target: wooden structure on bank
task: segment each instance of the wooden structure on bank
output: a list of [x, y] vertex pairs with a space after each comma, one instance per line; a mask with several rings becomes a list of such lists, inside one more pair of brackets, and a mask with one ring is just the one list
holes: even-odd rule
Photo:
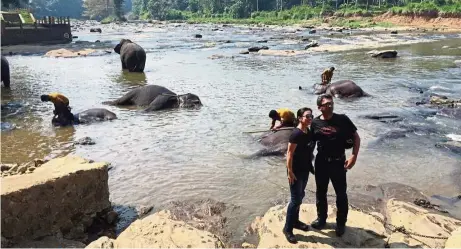
[[19, 12], [2, 12], [1, 27], [1, 46], [10, 45], [28, 44], [39, 43], [67, 43], [72, 41], [71, 26], [69, 17], [57, 17], [47, 16], [36, 20], [33, 15], [29, 13], [32, 23], [25, 22], [25, 18]]

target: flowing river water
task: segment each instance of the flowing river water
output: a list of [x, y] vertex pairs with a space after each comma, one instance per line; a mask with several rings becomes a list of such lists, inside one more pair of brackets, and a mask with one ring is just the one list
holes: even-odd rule
[[[174, 200], [182, 200], [210, 198], [243, 207], [236, 220], [245, 225], [256, 215], [262, 214], [276, 201], [288, 198], [288, 192], [280, 188], [287, 185], [284, 161], [280, 158], [244, 159], [262, 147], [255, 141], [256, 134], [243, 133], [252, 130], [268, 129], [270, 122], [268, 111], [286, 106], [294, 111], [305, 106], [313, 108], [315, 116], [319, 114], [315, 106], [316, 96], [307, 91], [299, 91], [297, 86], [308, 86], [318, 82], [323, 69], [332, 66], [337, 67], [333, 80], [351, 79], [373, 96], [350, 101], [336, 99], [335, 111], [349, 115], [358, 128], [363, 141], [356, 167], [347, 174], [350, 188], [394, 182], [413, 186], [428, 195], [437, 194], [452, 196], [461, 191], [461, 155], [433, 146], [438, 141], [461, 134], [461, 123], [457, 120], [441, 116], [421, 117], [413, 114], [415, 109], [414, 102], [422, 95], [408, 86], [428, 88], [452, 97], [461, 96], [461, 68], [455, 66], [454, 60], [461, 58], [461, 39], [459, 34], [425, 34], [417, 38], [403, 34], [402, 42], [426, 39], [432, 42], [392, 46], [399, 51], [399, 58], [390, 60], [378, 60], [366, 54], [369, 49], [328, 53], [315, 53], [291, 57], [251, 55], [238, 55], [239, 51], [255, 45], [265, 45], [273, 49], [302, 49], [305, 44], [293, 36], [315, 37], [321, 43], [343, 44], [360, 38], [348, 35], [334, 39], [326, 32], [309, 36], [308, 31], [252, 30], [246, 28], [218, 27], [223, 30], [212, 31], [213, 25], [170, 25], [159, 27], [132, 24], [122, 27], [100, 25], [102, 33], [89, 33], [87, 28], [72, 33], [80, 40], [92, 42], [97, 40], [110, 51], [121, 38], [129, 38], [141, 45], [147, 52], [147, 60], [144, 74], [122, 72], [118, 54], [72, 58], [48, 58], [40, 54], [8, 56], [12, 72], [12, 90], [2, 90], [2, 102], [20, 102], [26, 106], [26, 113], [13, 117], [3, 117], [3, 121], [14, 123], [18, 128], [1, 134], [1, 162], [27, 162], [36, 158], [52, 157], [70, 153], [98, 161], [109, 161], [113, 167], [109, 172], [110, 199], [116, 205], [153, 205], [156, 209]], [[162, 85], [177, 93], [195, 93], [201, 98], [204, 107], [194, 110], [178, 109], [145, 114], [135, 109], [106, 106], [102, 102], [120, 97], [132, 88], [148, 84]], [[40, 102], [40, 95], [57, 91], [69, 97], [73, 113], [100, 106], [118, 114], [118, 120], [64, 128], [51, 127], [52, 104]], [[429, 127], [429, 132], [412, 132], [401, 138], [379, 140], [381, 136], [396, 127], [362, 118], [363, 114], [380, 113], [387, 110], [407, 114], [409, 125]], [[72, 145], [74, 141], [86, 136], [91, 137], [97, 144], [88, 146]], [[214, 54], [230, 56], [214, 60], [207, 58]], [[314, 181], [312, 176], [307, 188], [314, 190]], [[361, 39], [376, 40], [378, 36], [372, 35]], [[203, 39], [194, 39], [193, 34], [203, 34]], [[258, 40], [270, 40], [264, 44], [255, 43]]]

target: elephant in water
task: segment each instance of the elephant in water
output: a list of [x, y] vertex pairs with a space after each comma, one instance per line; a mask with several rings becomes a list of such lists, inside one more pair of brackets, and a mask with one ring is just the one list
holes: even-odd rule
[[118, 43], [114, 49], [116, 53], [120, 54], [120, 57], [122, 65], [122, 69], [127, 69], [131, 72], [143, 72], [144, 70], [146, 59], [146, 53], [142, 47], [128, 39], [122, 39], [119, 44]]
[[[74, 120], [72, 120], [72, 124], [85, 124], [94, 122], [99, 121], [112, 120], [117, 118], [116, 114], [106, 109], [102, 108], [92, 108], [90, 109], [89, 109], [73, 115], [74, 116]], [[55, 126], [62, 126], [62, 125], [57, 119], [53, 119], [51, 123]]]
[[[366, 93], [354, 82], [350, 80], [341, 80], [326, 85], [316, 84], [313, 85], [314, 90], [314, 94], [325, 94], [323, 93], [329, 94], [337, 98], [347, 98], [367, 96], [369, 95]], [[300, 91], [303, 88], [299, 87]]]
[[[266, 147], [262, 149], [254, 154], [250, 156], [251, 158], [265, 156], [283, 156], [287, 153], [289, 139], [294, 127], [284, 127], [279, 130], [275, 132], [271, 131], [264, 134], [259, 138], [259, 143]], [[312, 144], [312, 149], [311, 154], [313, 151], [316, 144]]]
[[189, 93], [185, 94], [179, 95], [162, 86], [154, 85], [149, 85], [145, 86], [138, 87], [130, 91], [122, 97], [113, 101], [109, 101], [103, 102], [103, 104], [116, 105], [125, 105], [148, 106], [144, 111], [155, 111], [163, 109], [172, 108], [192, 108], [202, 106], [201, 101], [197, 95]]
[[1, 58], [1, 80], [6, 88], [9, 88], [10, 86], [10, 70], [9, 63], [5, 56], [2, 55]]

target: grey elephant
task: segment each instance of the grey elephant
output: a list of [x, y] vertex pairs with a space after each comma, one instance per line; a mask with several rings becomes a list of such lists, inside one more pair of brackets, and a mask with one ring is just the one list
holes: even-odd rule
[[121, 59], [122, 69], [127, 69], [131, 72], [143, 72], [145, 67], [146, 57], [146, 53], [142, 47], [128, 39], [122, 39], [119, 44], [115, 45], [114, 51], [119, 54]]
[[367, 96], [369, 95], [363, 91], [357, 84], [351, 80], [340, 80], [326, 85], [318, 84], [314, 84], [313, 89], [314, 87], [314, 94], [322, 94], [326, 93], [331, 95], [337, 98], [347, 98]]
[[52, 119], [52, 124], [55, 126], [78, 125], [76, 124], [86, 124], [99, 121], [113, 120], [117, 118], [116, 114], [106, 109], [102, 108], [92, 108], [90, 109], [89, 109], [73, 115], [73, 120], [68, 120], [64, 123], [56, 118]]
[[6, 88], [9, 88], [10, 86], [10, 70], [9, 63], [5, 56], [2, 55], [1, 58], [1, 80]]
[[135, 88], [127, 93], [122, 97], [116, 100], [103, 102], [103, 104], [114, 105], [134, 105], [144, 107], [148, 107], [143, 111], [154, 111], [171, 108], [191, 108], [198, 107], [202, 106], [201, 100], [197, 95], [189, 93], [185, 94], [179, 95], [162, 86], [154, 85], [148, 85]]
[[[276, 131], [270, 131], [260, 136], [258, 140], [260, 144], [266, 147], [253, 154], [248, 157], [249, 158], [261, 157], [268, 156], [285, 156], [286, 152], [287, 152], [289, 139], [294, 127], [284, 127]], [[311, 149], [310, 153], [314, 153], [313, 152], [315, 145], [313, 142], [311, 145]]]

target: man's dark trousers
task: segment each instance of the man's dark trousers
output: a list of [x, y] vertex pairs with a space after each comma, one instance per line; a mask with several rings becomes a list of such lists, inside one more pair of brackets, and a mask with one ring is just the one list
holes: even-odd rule
[[345, 162], [345, 156], [335, 157], [327, 157], [317, 154], [315, 162], [316, 197], [317, 214], [319, 219], [323, 221], [327, 220], [328, 209], [327, 196], [328, 186], [330, 178], [336, 194], [337, 217], [336, 220], [337, 224], [345, 225], [348, 213], [348, 200], [346, 190], [347, 192], [346, 169], [344, 168]]

